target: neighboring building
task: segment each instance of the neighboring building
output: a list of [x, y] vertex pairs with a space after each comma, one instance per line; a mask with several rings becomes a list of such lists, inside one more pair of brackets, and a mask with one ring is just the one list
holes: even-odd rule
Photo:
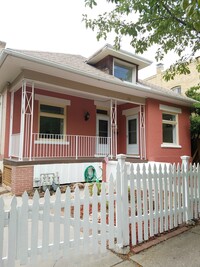
[[[137, 162], [152, 161], [177, 163], [181, 161], [180, 156], [185, 155], [190, 156], [191, 145], [190, 140], [190, 107], [195, 101], [186, 97], [156, 86], [149, 86], [138, 80], [138, 70], [150, 65], [150, 61], [138, 56], [122, 50], [116, 51], [111, 45], [106, 45], [88, 59], [81, 56], [58, 53], [9, 49], [3, 49], [0, 55], [1, 131], [0, 147], [1, 157], [3, 164], [3, 182], [11, 187], [13, 193], [20, 194], [36, 185], [41, 177], [52, 178], [59, 175], [60, 183], [67, 183], [79, 181], [78, 170], [103, 162], [104, 158], [115, 159], [117, 154], [126, 154], [129, 160]], [[95, 170], [91, 168], [89, 173]]]
[[181, 94], [185, 94], [186, 91], [190, 88], [194, 86], [197, 86], [200, 82], [200, 73], [197, 71], [196, 66], [196, 60], [189, 65], [190, 74], [184, 75], [185, 74], [180, 75], [176, 75], [173, 80], [166, 81], [163, 79], [164, 69], [164, 65], [160, 63], [161, 64], [157, 64], [157, 73], [154, 75], [144, 79], [144, 81], [154, 84], [161, 87], [167, 88], [177, 93]]

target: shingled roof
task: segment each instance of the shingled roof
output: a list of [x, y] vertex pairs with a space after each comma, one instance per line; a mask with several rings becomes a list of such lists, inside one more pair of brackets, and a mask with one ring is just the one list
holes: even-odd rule
[[47, 65], [51, 63], [56, 64], [60, 67], [66, 68], [66, 67], [71, 69], [71, 71], [77, 71], [83, 74], [92, 76], [94, 78], [103, 80], [106, 82], [116, 83], [119, 85], [139, 90], [142, 92], [148, 91], [156, 95], [160, 95], [190, 103], [196, 102], [195, 101], [187, 97], [174, 92], [168, 89], [157, 86], [145, 81], [141, 80], [135, 84], [124, 82], [114, 76], [102, 71], [87, 63], [87, 58], [80, 55], [67, 54], [63, 53], [50, 52], [36, 51], [26, 50], [6, 49], [6, 50], [15, 52], [20, 55], [24, 55], [30, 59], [28, 60], [34, 60], [38, 59], [43, 61], [43, 63]]

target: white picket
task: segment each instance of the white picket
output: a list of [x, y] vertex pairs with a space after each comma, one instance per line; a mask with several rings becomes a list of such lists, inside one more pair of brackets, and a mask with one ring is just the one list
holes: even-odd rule
[[193, 207], [194, 199], [194, 179], [192, 167], [192, 164], [190, 164], [188, 170], [188, 177], [189, 189], [188, 193], [189, 191], [189, 206], [190, 214], [190, 218], [191, 220], [194, 216], [194, 211]]
[[163, 174], [164, 180], [164, 210], [165, 226], [165, 231], [169, 230], [168, 229], [168, 185], [169, 183], [168, 178], [167, 167], [165, 163], [164, 168]]
[[123, 240], [123, 246], [125, 246], [129, 245], [129, 215], [128, 208], [129, 210], [128, 203], [128, 181], [127, 168], [126, 163], [124, 167], [120, 166], [122, 168], [120, 169], [121, 175], [121, 193], [122, 211], [122, 222]]
[[197, 191], [198, 205], [198, 214], [200, 214], [200, 202], [199, 204], [200, 196], [200, 165], [198, 162], [197, 167], [197, 181], [198, 179], [197, 184], [197, 188], [198, 186]]
[[196, 164], [194, 164], [193, 167], [193, 176], [194, 184], [193, 182], [194, 188], [194, 218], [197, 219], [198, 217], [198, 204], [197, 189], [197, 171]]
[[[159, 178], [157, 171], [156, 165], [154, 164], [150, 171], [151, 176], [152, 178], [152, 169], [154, 176], [153, 174], [154, 180], [153, 178], [154, 190], [154, 211], [152, 211], [154, 215], [154, 222], [151, 219], [150, 224], [150, 236], [153, 236], [153, 234], [158, 234], [159, 217], [159, 205], [158, 194]], [[152, 230], [153, 226], [153, 223], [155, 224], [154, 231]], [[151, 214], [151, 210], [150, 208], [150, 212]]]
[[178, 193], [177, 199], [177, 203], [178, 219], [178, 224], [182, 224], [183, 220], [183, 213], [182, 211], [184, 199], [183, 198], [183, 180], [181, 174], [180, 166], [178, 163], [177, 168], [177, 188], [178, 186], [177, 195]]
[[118, 165], [117, 163], [116, 170], [116, 225], [118, 230], [117, 231], [117, 242], [121, 247], [122, 243], [122, 212], [123, 206], [122, 208], [121, 193], [122, 192], [121, 190], [120, 167], [119, 163]]
[[31, 241], [30, 260], [31, 264], [35, 264], [37, 261], [37, 257], [38, 239], [38, 231], [39, 213], [39, 196], [38, 191], [35, 191], [33, 199], [32, 209], [31, 220], [32, 224], [31, 225]]
[[172, 171], [172, 165], [169, 166], [168, 175], [168, 180], [169, 196], [168, 200], [169, 198], [169, 229], [172, 229], [173, 228], [174, 214], [174, 210], [172, 205], [173, 201], [172, 190], [172, 180], [173, 182], [172, 174], [173, 176]]
[[164, 219], [164, 192], [163, 186], [164, 182], [163, 184], [164, 177], [163, 177], [161, 165], [159, 165], [159, 171], [158, 171], [160, 175], [159, 180], [159, 205], [160, 221], [160, 233], [162, 233], [164, 229], [163, 221]]
[[45, 260], [46, 259], [48, 258], [49, 246], [49, 239], [50, 239], [49, 235], [50, 231], [49, 232], [50, 224], [49, 226], [50, 220], [50, 194], [48, 189], [47, 189], [44, 196], [43, 214], [42, 223], [43, 228], [42, 241], [42, 256]]
[[3, 243], [4, 239], [4, 213], [5, 215], [4, 210], [4, 203], [3, 198], [0, 198], [0, 241], [1, 239], [0, 246], [0, 266], [3, 266], [3, 255], [4, 241]]
[[109, 183], [109, 248], [112, 249], [114, 248], [114, 190], [113, 179], [112, 175], [111, 175]]
[[173, 202], [174, 218], [174, 227], [177, 227], [178, 225], [178, 218], [177, 207], [178, 203], [177, 198], [177, 192], [178, 180], [176, 171], [176, 167], [175, 164], [173, 164], [172, 169], [172, 184], [173, 198]]
[[148, 240], [148, 209], [147, 205], [148, 193], [151, 194], [153, 193], [151, 192], [149, 192], [149, 189], [147, 194], [147, 175], [145, 166], [143, 163], [143, 168], [142, 173], [143, 173], [142, 177], [143, 191], [142, 189], [143, 194], [143, 198], [142, 196], [143, 202], [143, 216], [144, 224], [143, 222], [144, 228], [144, 240]]
[[16, 225], [17, 219], [17, 200], [15, 196], [12, 199], [11, 204], [9, 220], [8, 227], [8, 251], [7, 262], [7, 266], [12, 267], [10, 266], [15, 266], [16, 250], [16, 245], [17, 247], [16, 241], [17, 223]]
[[97, 188], [95, 183], [93, 187], [92, 204], [92, 238], [93, 252], [96, 254], [98, 251], [98, 226], [97, 228], [98, 220], [98, 212], [97, 214], [98, 209], [97, 192]]
[[71, 213], [70, 215], [71, 209], [71, 204], [70, 193], [70, 189], [68, 186], [67, 189], [65, 193], [64, 211], [64, 217], [63, 221], [64, 227], [64, 244], [63, 253], [65, 258], [68, 257], [69, 253], [70, 243], [70, 221]]
[[80, 244], [80, 191], [78, 186], [77, 185], [75, 189], [74, 206], [74, 248], [78, 249], [78, 248]]
[[[148, 183], [149, 191], [148, 189], [149, 197], [149, 217], [150, 215], [149, 223], [150, 231], [149, 233], [151, 237], [154, 235], [154, 215], [155, 213], [155, 226], [157, 222], [156, 217], [157, 215], [155, 211], [154, 213], [153, 207], [153, 194], [152, 181], [152, 177], [154, 177], [154, 196], [155, 194], [155, 182], [157, 185], [156, 174], [154, 171], [154, 175], [152, 175], [152, 170], [150, 164], [148, 167]], [[157, 204], [154, 198], [154, 205]], [[156, 228], [158, 227], [155, 227], [155, 231], [156, 233]], [[153, 170], [155, 171], [155, 169]]]
[[[101, 209], [101, 221], [100, 226], [101, 242], [101, 252], [104, 253], [106, 252], [106, 200], [107, 202], [106, 197], [106, 191], [105, 184], [106, 183], [102, 182], [101, 187], [101, 203], [100, 201]], [[121, 229], [119, 226], [118, 230], [120, 231]]]
[[137, 221], [138, 229], [137, 227], [138, 235], [138, 241], [139, 243], [143, 242], [143, 235], [142, 220], [143, 222], [142, 217], [142, 209], [141, 192], [142, 188], [141, 183], [142, 174], [141, 176], [139, 165], [137, 165], [137, 174], [136, 178], [137, 194]]
[[59, 188], [57, 188], [55, 196], [54, 209], [54, 239], [53, 243], [54, 245], [53, 249], [54, 259], [57, 260], [59, 256], [60, 237], [60, 233], [61, 229], [60, 230], [61, 223], [60, 225], [61, 213], [61, 193]]
[[136, 207], [135, 190], [135, 182], [134, 171], [133, 164], [131, 165], [130, 174], [130, 196], [131, 212], [131, 229], [132, 245], [136, 245], [137, 242], [136, 237]]
[[83, 219], [83, 244], [85, 253], [87, 253], [89, 250], [89, 235], [90, 237], [89, 230], [89, 194], [88, 185], [87, 183], [84, 189], [84, 207], [83, 212], [84, 210]]
[[22, 194], [22, 205], [20, 211], [19, 225], [20, 229], [20, 262], [22, 265], [27, 263], [28, 259], [28, 197], [27, 192], [24, 192], [23, 196]]

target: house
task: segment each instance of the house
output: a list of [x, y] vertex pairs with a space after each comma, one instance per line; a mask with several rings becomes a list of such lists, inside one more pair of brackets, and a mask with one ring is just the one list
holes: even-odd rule
[[[1, 42], [2, 50], [0, 56], [0, 87], [1, 115], [0, 119], [1, 131], [0, 148], [3, 176], [3, 183], [10, 186], [13, 193], [20, 194], [31, 189], [43, 180], [44, 184], [57, 177], [60, 183], [67, 183], [93, 177], [91, 173], [103, 168], [101, 176], [105, 176], [105, 158], [114, 160], [117, 154], [126, 154], [129, 160], [137, 162], [148, 161], [171, 162], [180, 162], [180, 156], [185, 155], [190, 156], [190, 124], [189, 120], [190, 110], [193, 100], [163, 88], [148, 85], [138, 79], [138, 71], [150, 65], [150, 61], [134, 54], [121, 50], [116, 50], [108, 44], [88, 58], [76, 55], [35, 51], [18, 50], [5, 48], [5, 44]], [[77, 173], [80, 169], [82, 174]]]
[[[163, 79], [164, 71], [164, 65], [160, 63], [158, 64], [157, 65], [157, 70], [156, 74], [144, 79], [145, 81], [158, 86], [163, 87], [178, 93], [184, 95], [186, 91], [190, 88], [194, 86], [197, 86], [200, 82], [200, 73], [199, 73], [196, 68], [197, 65], [197, 61], [192, 61], [189, 65], [189, 67], [190, 73], [186, 75], [182, 74], [183, 75], [176, 75], [173, 80], [166, 81]], [[195, 59], [197, 60], [200, 58], [198, 57]]]

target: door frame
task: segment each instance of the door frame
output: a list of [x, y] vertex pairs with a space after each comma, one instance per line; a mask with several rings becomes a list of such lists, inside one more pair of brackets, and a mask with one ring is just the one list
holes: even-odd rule
[[[131, 155], [139, 157], [139, 118], [138, 114], [133, 114], [135, 115], [130, 115], [126, 117], [126, 151], [127, 155], [131, 156]], [[137, 142], [136, 145], [131, 145], [134, 146], [136, 147], [131, 149], [134, 149], [133, 154], [131, 150], [130, 152], [130, 146], [132, 146], [127, 142], [129, 141], [128, 137], [129, 139], [128, 128], [128, 121], [133, 119], [136, 119], [136, 124], [137, 130], [136, 128], [137, 140], [136, 138]]]
[[[108, 136], [106, 137], [110, 137], [111, 132], [110, 125], [110, 117], [108, 115], [100, 114], [96, 114], [96, 136], [99, 137], [99, 120], [104, 120], [108, 122]], [[108, 141], [107, 145], [103, 145], [96, 143], [96, 152], [97, 156], [102, 156], [98, 153], [99, 151], [98, 150], [99, 146], [107, 146], [107, 152], [106, 149], [104, 149], [106, 148], [102, 149], [108, 153], [105, 153], [110, 155], [110, 142], [109, 140], [111, 139], [108, 139]]]

